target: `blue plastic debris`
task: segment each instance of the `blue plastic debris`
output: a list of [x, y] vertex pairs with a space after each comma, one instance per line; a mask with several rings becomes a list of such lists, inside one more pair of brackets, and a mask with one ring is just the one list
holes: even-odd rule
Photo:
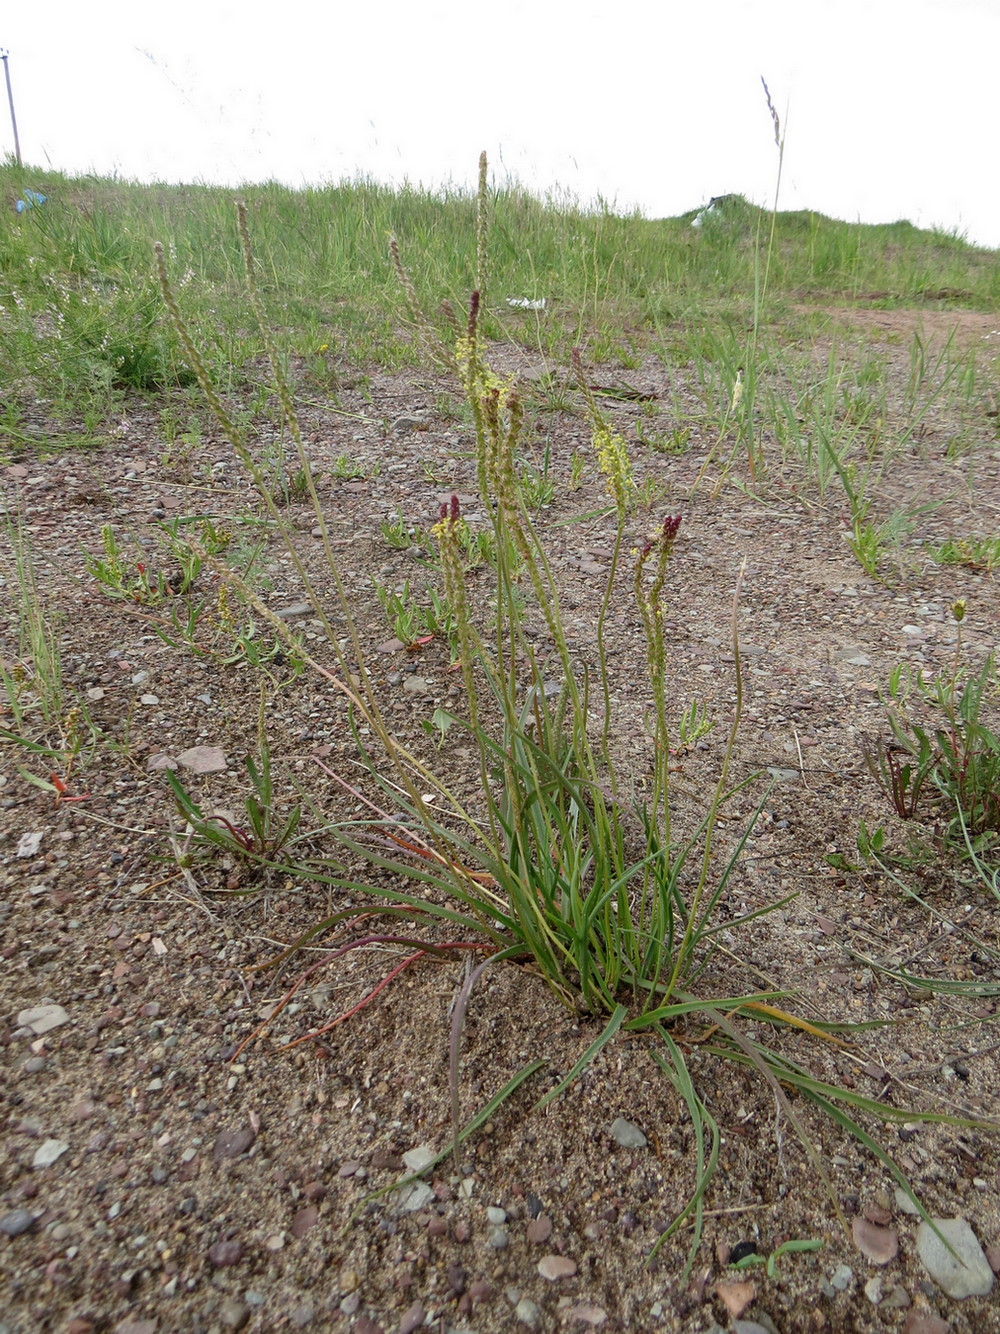
[[24, 193], [25, 197], [16, 201], [16, 210], [19, 214], [36, 206], [44, 205], [47, 201], [47, 197], [31, 189], [27, 189]]

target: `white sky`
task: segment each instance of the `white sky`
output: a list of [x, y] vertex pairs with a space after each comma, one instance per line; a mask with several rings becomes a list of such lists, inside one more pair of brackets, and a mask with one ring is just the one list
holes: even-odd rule
[[[8, 50], [23, 158], [39, 166], [168, 181], [326, 183], [365, 173], [385, 181], [474, 186], [479, 152], [486, 148], [496, 181], [509, 173], [538, 192], [567, 191], [588, 203], [596, 197], [655, 216], [681, 213], [723, 193], [741, 193], [761, 205], [773, 201], [777, 152], [759, 78], [767, 79], [787, 135], [780, 208], [811, 208], [853, 221], [910, 221], [959, 229], [975, 242], [1000, 248], [1000, 194], [996, 148], [1000, 0], [635, 0], [603, 5], [588, 0], [169, 0], [21, 0], [0, 19], [0, 47]], [[14, 149], [9, 120], [0, 99], [0, 154]]]

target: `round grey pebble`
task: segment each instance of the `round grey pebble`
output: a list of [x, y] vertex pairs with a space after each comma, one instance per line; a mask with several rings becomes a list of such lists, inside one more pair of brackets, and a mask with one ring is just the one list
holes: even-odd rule
[[10, 1237], [15, 1237], [32, 1229], [35, 1220], [34, 1216], [30, 1211], [23, 1209], [16, 1209], [0, 1218], [0, 1231]]
[[506, 1249], [509, 1243], [509, 1235], [506, 1227], [497, 1227], [491, 1228], [488, 1238], [488, 1243], [491, 1248], [495, 1250], [501, 1250]]
[[499, 1226], [507, 1222], [507, 1213], [501, 1208], [492, 1206], [487, 1208], [487, 1215], [489, 1222], [495, 1226]]
[[537, 1325], [540, 1313], [537, 1305], [531, 1300], [527, 1298], [522, 1298], [515, 1307], [515, 1315], [519, 1322], [533, 1329]]
[[648, 1142], [646, 1137], [640, 1129], [632, 1123], [623, 1118], [619, 1117], [612, 1124], [610, 1128], [610, 1134], [621, 1147], [628, 1149], [638, 1149], [645, 1148]]
[[25, 1061], [23, 1067], [25, 1072], [31, 1074], [38, 1073], [44, 1070], [47, 1064], [46, 1059], [42, 1056], [34, 1056]]

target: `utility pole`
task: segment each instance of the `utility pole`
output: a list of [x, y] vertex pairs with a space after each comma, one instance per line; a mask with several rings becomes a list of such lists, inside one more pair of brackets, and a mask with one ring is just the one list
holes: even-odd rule
[[8, 61], [9, 53], [5, 48], [0, 53], [3, 62], [14, 141], [16, 162], [18, 167], [22, 167], [22, 161], [17, 126]]

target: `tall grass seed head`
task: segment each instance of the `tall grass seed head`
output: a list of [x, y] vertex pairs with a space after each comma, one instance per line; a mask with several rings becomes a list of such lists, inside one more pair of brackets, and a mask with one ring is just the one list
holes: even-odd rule
[[484, 395], [496, 390], [499, 396], [499, 407], [503, 409], [514, 387], [513, 377], [502, 377], [492, 370], [485, 361], [479, 359], [475, 340], [465, 333], [456, 340], [455, 357], [459, 373], [464, 383], [468, 381], [470, 366], [474, 373], [477, 392]]
[[595, 425], [592, 439], [600, 470], [606, 479], [607, 489], [620, 510], [625, 508], [634, 485], [626, 443], [622, 436], [612, 431], [606, 423], [602, 422]]
[[951, 611], [955, 621], [960, 623], [965, 618], [967, 606], [965, 599], [958, 599], [951, 605]]
[[736, 380], [733, 387], [730, 408], [730, 415], [735, 414], [741, 403], [743, 396], [744, 389], [743, 382], [743, 371], [742, 367], [737, 370]]
[[432, 535], [439, 540], [460, 523], [462, 518], [459, 498], [456, 494], [452, 494], [450, 502], [444, 502], [440, 504], [438, 520], [431, 530]]
[[661, 558], [669, 557], [676, 539], [683, 516], [678, 514], [665, 516], [661, 526], [654, 533], [649, 536], [641, 548], [632, 552], [637, 558], [637, 566], [642, 566], [654, 551], [658, 552]]
[[216, 613], [219, 624], [225, 629], [232, 629], [235, 625], [235, 619], [230, 603], [228, 585], [224, 582], [220, 584], [217, 596], [217, 606]]
[[78, 706], [72, 706], [61, 721], [60, 728], [60, 743], [66, 749], [73, 749], [79, 738], [79, 726], [82, 712]]
[[661, 540], [668, 551], [672, 548], [681, 524], [683, 516], [680, 514], [664, 517], [662, 528]]

